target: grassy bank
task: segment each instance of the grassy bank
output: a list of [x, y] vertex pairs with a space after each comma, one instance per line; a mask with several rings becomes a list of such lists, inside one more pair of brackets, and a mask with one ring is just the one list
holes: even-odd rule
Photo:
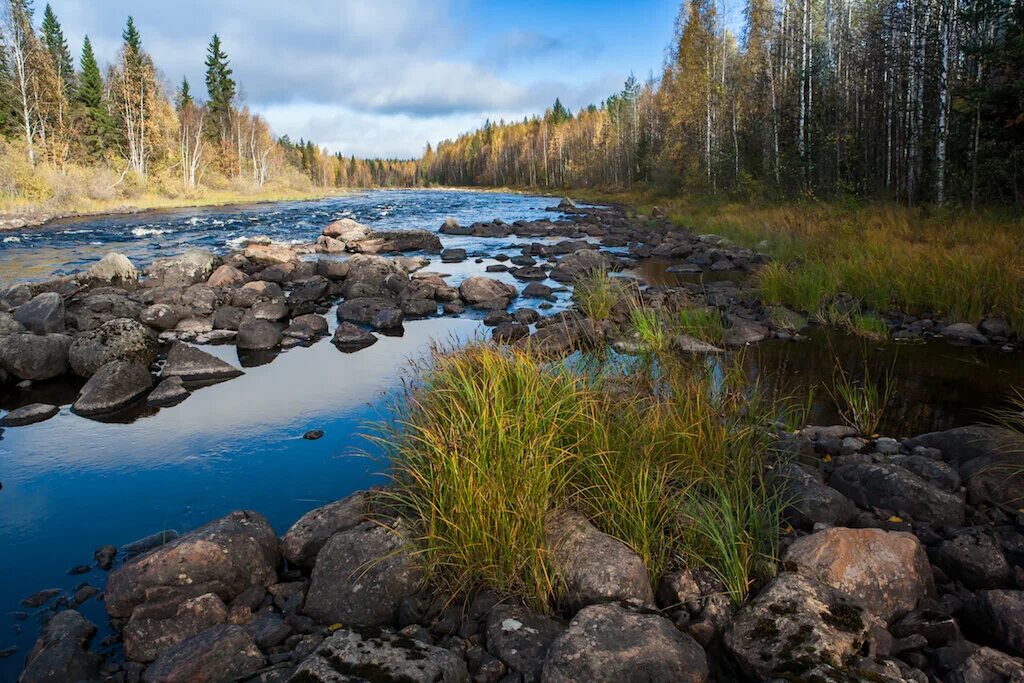
[[752, 587], [773, 575], [781, 503], [765, 483], [767, 423], [775, 415], [734, 372], [717, 380], [700, 362], [688, 362], [672, 354], [656, 355], [628, 369], [601, 359], [545, 363], [528, 353], [479, 343], [457, 351], [436, 350], [429, 368], [412, 384], [395, 425], [379, 436], [395, 476], [394, 500], [418, 525], [424, 563], [435, 586], [454, 593], [481, 587], [528, 598], [535, 607], [548, 610], [558, 592], [559, 580], [549, 560], [544, 530], [546, 517], [557, 508], [571, 507], [586, 514], [598, 528], [626, 543], [643, 559], [654, 580], [667, 567], [683, 564], [708, 567], [720, 577], [733, 599], [740, 602]]
[[758, 275], [766, 302], [785, 304], [808, 313], [826, 315], [835, 295], [843, 291], [860, 301], [864, 310], [882, 313], [895, 309], [917, 316], [935, 315], [976, 324], [989, 315], [1003, 317], [1018, 334], [1024, 331], [1024, 217], [992, 210], [974, 214], [959, 209], [910, 208], [888, 203], [834, 203], [811, 201], [802, 203], [764, 204], [663, 197], [652, 193], [633, 192], [616, 194], [596, 193], [583, 196], [586, 200], [624, 202], [647, 214], [657, 205], [677, 224], [700, 233], [713, 233], [767, 252], [776, 260]]

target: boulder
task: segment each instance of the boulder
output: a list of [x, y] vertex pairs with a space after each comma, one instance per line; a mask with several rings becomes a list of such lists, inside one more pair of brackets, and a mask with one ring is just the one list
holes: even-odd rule
[[829, 480], [829, 485], [845, 495], [858, 506], [865, 509], [875, 507], [901, 515], [907, 515], [916, 521], [939, 525], [961, 525], [964, 520], [964, 506], [959, 497], [944, 491], [902, 467], [883, 463], [855, 462], [842, 465], [835, 470]]
[[289, 308], [283, 299], [272, 299], [274, 300], [260, 301], [253, 305], [251, 309], [250, 314], [254, 319], [275, 322], [283, 320], [289, 316]]
[[141, 322], [160, 331], [173, 329], [184, 316], [184, 312], [180, 307], [164, 303], [156, 303], [142, 310], [139, 316]]
[[370, 323], [371, 327], [376, 330], [385, 331], [397, 330], [402, 327], [404, 320], [404, 313], [401, 309], [392, 307], [378, 311], [373, 317]]
[[211, 592], [197, 597], [187, 599], [177, 604], [158, 605], [136, 609], [122, 633], [126, 658], [133, 661], [148, 662], [155, 660], [160, 653], [169, 648], [175, 646], [215, 625], [227, 623], [227, 607], [219, 597]]
[[771, 472], [771, 480], [779, 489], [784, 500], [788, 502], [786, 510], [786, 520], [796, 528], [808, 529], [817, 523], [833, 525], [841, 525], [852, 519], [857, 511], [851, 501], [834, 489], [825, 485], [815, 476], [795, 463], [783, 463]]
[[54, 405], [39, 403], [32, 403], [12, 410], [0, 419], [0, 427], [13, 427], [24, 426], [44, 421], [53, 417], [59, 413], [59, 407]]
[[954, 342], [968, 344], [973, 343], [980, 344], [984, 344], [988, 342], [987, 338], [973, 325], [969, 323], [954, 323], [943, 328], [939, 333], [946, 339]]
[[287, 245], [279, 244], [251, 244], [243, 249], [243, 256], [251, 261], [255, 263], [267, 265], [291, 263], [299, 261], [299, 255], [293, 248]]
[[266, 320], [262, 320], [251, 317], [245, 317], [239, 325], [236, 340], [237, 348], [245, 350], [268, 350], [276, 348], [281, 343], [281, 331], [278, 326]]
[[125, 255], [114, 252], [110, 252], [105, 255], [87, 271], [86, 277], [93, 280], [111, 283], [126, 283], [138, 281], [139, 272]]
[[654, 596], [647, 570], [640, 557], [620, 541], [598, 530], [582, 515], [569, 511], [558, 511], [546, 521], [545, 534], [551, 564], [560, 585], [565, 591], [561, 599], [572, 613], [590, 604], [633, 599], [648, 605], [654, 605]]
[[170, 376], [164, 378], [150, 393], [147, 397], [147, 405], [154, 407], [164, 407], [178, 404], [191, 395], [191, 391], [184, 387], [181, 377], [175, 376]]
[[580, 249], [561, 258], [557, 264], [550, 272], [551, 279], [561, 282], [572, 282], [578, 277], [588, 273], [619, 269], [617, 260], [594, 249]]
[[459, 292], [463, 300], [470, 304], [477, 304], [501, 299], [508, 301], [517, 296], [517, 291], [515, 287], [497, 280], [478, 275], [474, 275], [465, 279], [459, 286]]
[[63, 374], [68, 370], [68, 353], [72, 342], [70, 337], [60, 334], [37, 335], [25, 334], [12, 334], [0, 338], [0, 367], [18, 379], [36, 381], [47, 380]]
[[356, 241], [367, 238], [370, 233], [370, 229], [366, 226], [350, 218], [342, 218], [331, 223], [322, 230], [322, 235], [341, 241], [341, 242]]
[[545, 658], [553, 642], [566, 629], [563, 624], [518, 605], [497, 605], [489, 612], [486, 624], [486, 641], [488, 653], [499, 659], [512, 670], [520, 672], [527, 683], [531, 683], [540, 680]]
[[96, 627], [74, 610], [66, 610], [54, 614], [45, 625], [41, 635], [27, 658], [24, 671], [18, 679], [19, 683], [55, 683], [99, 681], [100, 655], [88, 651], [89, 644], [96, 632]]
[[590, 319], [574, 320], [566, 319], [546, 325], [538, 330], [532, 336], [520, 340], [517, 345], [523, 348], [529, 348], [540, 355], [545, 356], [563, 356], [580, 349], [591, 347], [603, 337], [599, 328]]
[[211, 320], [213, 328], [217, 330], [227, 330], [236, 331], [247, 313], [244, 309], [234, 306], [229, 305], [218, 308], [214, 313]]
[[212, 273], [217, 259], [213, 253], [203, 249], [190, 249], [180, 256], [175, 258], [159, 260], [152, 264], [148, 270], [148, 274], [151, 279], [160, 281], [163, 286], [172, 287], [183, 287], [206, 281]]
[[178, 342], [171, 346], [162, 370], [161, 377], [179, 377], [184, 381], [193, 382], [197, 381], [230, 379], [244, 374], [243, 371], [203, 350], [187, 344]]
[[324, 259], [322, 258], [317, 261], [317, 274], [330, 280], [335, 281], [345, 279], [348, 273], [349, 265], [347, 261], [342, 261], [331, 259]]
[[358, 254], [353, 256], [346, 262], [348, 267], [344, 285], [344, 294], [347, 298], [378, 297], [399, 292], [408, 284], [408, 274], [399, 264], [387, 258], [373, 255]]
[[301, 517], [282, 537], [280, 546], [282, 556], [290, 563], [300, 566], [313, 566], [319, 551], [334, 534], [351, 528], [365, 521], [370, 510], [368, 494], [360, 491], [352, 494], [347, 497], [312, 510]]
[[305, 314], [293, 318], [289, 326], [282, 334], [286, 337], [292, 337], [307, 341], [326, 335], [329, 328], [327, 320], [323, 316], [316, 314]]
[[723, 353], [724, 350], [711, 344], [707, 343], [685, 334], [681, 334], [676, 336], [674, 341], [677, 348], [684, 353], [691, 354], [698, 354], [702, 355]]
[[229, 265], [225, 264], [217, 268], [210, 276], [207, 281], [208, 285], [216, 287], [230, 287], [239, 286], [245, 284], [248, 278], [242, 271]]
[[90, 378], [82, 388], [77, 399], [72, 405], [72, 411], [80, 415], [87, 416], [100, 415], [116, 411], [129, 405], [144, 395], [152, 386], [153, 380], [148, 368], [136, 362], [121, 360], [113, 360], [100, 367]]
[[429, 253], [441, 253], [441, 243], [439, 239], [434, 233], [423, 230], [395, 230], [393, 231], [373, 231], [363, 239], [346, 241], [346, 246], [349, 251], [366, 254], [391, 253], [414, 251], [423, 251]]
[[395, 529], [373, 522], [366, 522], [332, 535], [317, 556], [303, 612], [323, 623], [340, 623], [357, 628], [389, 625], [395, 621], [398, 608], [403, 599], [416, 593], [422, 581], [422, 572], [406, 544], [407, 524], [400, 520]]
[[89, 378], [102, 366], [115, 360], [132, 362], [148, 367], [155, 361], [157, 353], [157, 340], [148, 328], [138, 321], [125, 318], [118, 318], [104, 323], [96, 329], [82, 334], [75, 338], [68, 351], [68, 357], [72, 370], [81, 377]]
[[768, 327], [736, 316], [730, 315], [726, 317], [730, 324], [724, 331], [723, 340], [726, 346], [735, 347], [740, 347], [766, 339], [769, 334]]
[[975, 600], [965, 604], [964, 626], [980, 637], [982, 641], [992, 644], [1007, 652], [1017, 656], [1024, 656], [1024, 591], [1019, 590], [998, 589], [977, 591]]
[[840, 667], [859, 651], [867, 639], [869, 628], [868, 616], [864, 608], [844, 593], [817, 581], [794, 573], [782, 573], [774, 579], [755, 597], [737, 613], [725, 632], [723, 640], [726, 649], [743, 671], [754, 680], [765, 680], [788, 675], [802, 681], [801, 673], [819, 663]]
[[1024, 679], [1024, 660], [1003, 653], [988, 647], [982, 647], [976, 649], [950, 672], [944, 680], [948, 683], [1021, 683]]
[[26, 331], [22, 325], [16, 321], [14, 315], [5, 311], [0, 311], [0, 336], [4, 336], [14, 334], [18, 334]]
[[251, 586], [270, 586], [277, 581], [276, 569], [279, 559], [277, 536], [264, 517], [254, 512], [237, 511], [156, 548], [126, 563], [110, 574], [105, 595], [105, 603], [110, 617], [127, 619], [139, 605], [154, 599], [179, 602], [208, 593], [214, 593], [226, 603]]
[[351, 323], [347, 322], [343, 322], [338, 325], [331, 341], [341, 351], [348, 353], [360, 350], [376, 343], [377, 337], [371, 333], [362, 329]]
[[931, 569], [925, 550], [916, 537], [908, 533], [884, 531], [880, 529], [856, 529], [836, 527], [799, 538], [790, 545], [783, 559], [787, 568], [843, 591], [856, 598], [871, 612], [887, 622], [914, 609], [920, 599], [935, 593]]
[[529, 335], [529, 327], [518, 322], [511, 321], [500, 323], [494, 327], [492, 334], [494, 341], [501, 344], [508, 344], [513, 343]]
[[167, 683], [233, 681], [247, 678], [265, 666], [266, 660], [251, 636], [238, 626], [221, 624], [212, 627], [164, 651], [144, 672], [142, 678], [143, 683]]
[[314, 241], [314, 251], [317, 253], [324, 253], [328, 254], [337, 253], [344, 253], [346, 250], [346, 244], [342, 241], [325, 235], [321, 235]]
[[28, 331], [38, 335], [54, 333], [63, 334], [65, 330], [65, 308], [63, 298], [55, 292], [45, 292], [35, 296], [28, 302], [18, 307], [14, 312], [14, 319]]
[[689, 636], [678, 630], [672, 622], [657, 614], [630, 611], [618, 604], [605, 604], [586, 607], [573, 618], [568, 627], [552, 644], [543, 668], [544, 683], [665, 683], [702, 682], [708, 680], [709, 673], [707, 659], [703, 649]]
[[395, 310], [397, 305], [394, 299], [378, 297], [360, 297], [346, 300], [338, 306], [336, 315], [339, 322], [350, 322], [371, 325], [379, 314], [383, 311]]
[[346, 629], [339, 629], [320, 644], [316, 651], [302, 662], [290, 680], [312, 683], [341, 683], [345, 681], [390, 681], [406, 683], [466, 683], [470, 680], [465, 661], [452, 651], [407, 638], [384, 635], [374, 637]]
[[968, 587], [974, 589], [989, 589], [1007, 587], [1012, 584], [1014, 572], [1002, 551], [998, 542], [988, 533], [983, 530], [967, 530], [957, 534], [954, 538], [942, 541], [934, 550], [931, 557], [933, 563], [940, 568], [949, 579], [961, 581]]

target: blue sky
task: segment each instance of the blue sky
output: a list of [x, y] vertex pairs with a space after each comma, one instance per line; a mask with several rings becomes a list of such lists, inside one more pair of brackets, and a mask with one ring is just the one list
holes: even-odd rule
[[477, 127], [486, 119], [515, 119], [544, 110], [557, 96], [573, 109], [600, 100], [618, 88], [631, 71], [642, 79], [659, 71], [678, 7], [677, 0], [592, 1], [464, 0], [51, 0], [77, 59], [83, 35], [89, 33], [102, 63], [114, 60], [126, 15], [133, 14], [149, 51], [168, 82], [176, 85], [184, 74], [193, 84], [195, 93], [203, 90], [203, 61], [210, 34], [219, 32], [248, 106], [266, 117], [276, 133], [311, 139], [335, 151], [363, 156], [417, 156], [425, 144]]

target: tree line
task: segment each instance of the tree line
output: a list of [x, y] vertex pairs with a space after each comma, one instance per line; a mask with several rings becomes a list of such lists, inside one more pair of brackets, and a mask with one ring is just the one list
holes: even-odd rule
[[57, 16], [47, 3], [37, 30], [32, 0], [0, 0], [0, 135], [33, 169], [46, 168], [60, 173], [73, 165], [117, 168], [118, 182], [170, 185], [187, 194], [206, 184], [239, 183], [258, 192], [271, 178], [297, 177], [315, 186], [411, 185], [415, 182], [416, 165], [413, 161], [368, 160], [332, 154], [310, 141], [275, 138], [266, 121], [246, 107], [219, 35], [212, 35], [206, 55], [205, 100], [195, 95], [186, 78], [175, 88], [170, 87], [145, 48], [139, 26], [128, 16], [122, 34], [122, 44], [114, 62], [102, 70], [88, 36], [83, 39], [77, 67]]
[[1019, 0], [747, 0], [742, 31], [736, 36], [724, 25], [712, 0], [686, 0], [681, 7], [662, 73], [642, 84], [631, 76], [620, 93], [573, 115], [558, 102], [543, 115], [517, 122], [492, 124], [426, 150], [423, 177], [444, 184], [542, 186], [629, 186], [638, 182], [707, 193], [886, 197], [911, 203], [980, 202], [1024, 204], [1024, 4]]

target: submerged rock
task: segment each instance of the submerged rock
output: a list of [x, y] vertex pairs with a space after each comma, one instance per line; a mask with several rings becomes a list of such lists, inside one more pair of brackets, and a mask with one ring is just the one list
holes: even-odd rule
[[100, 367], [83, 387], [78, 398], [72, 405], [72, 411], [80, 415], [87, 416], [98, 415], [113, 412], [129, 405], [141, 397], [151, 388], [153, 380], [148, 368], [136, 362], [121, 360], [114, 360]]
[[678, 630], [673, 623], [658, 614], [631, 612], [618, 604], [587, 606], [575, 616], [563, 634], [552, 644], [543, 668], [544, 683], [617, 683], [621, 681], [643, 681], [651, 683], [701, 683], [707, 680], [709, 673], [707, 659], [703, 649], [689, 636]]

